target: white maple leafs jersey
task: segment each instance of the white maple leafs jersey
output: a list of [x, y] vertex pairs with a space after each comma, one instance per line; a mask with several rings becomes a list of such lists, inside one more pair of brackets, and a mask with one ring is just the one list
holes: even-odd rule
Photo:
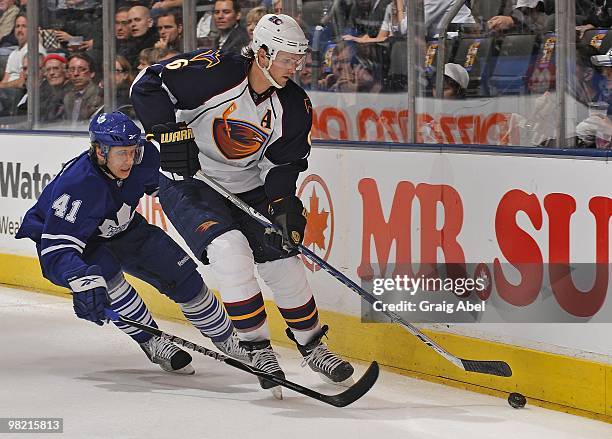
[[142, 162], [138, 165], [133, 166], [129, 177], [120, 183], [106, 176], [97, 165], [92, 163], [87, 152], [80, 155], [67, 164], [62, 170], [44, 189], [35, 205], [25, 214], [16, 238], [29, 238], [36, 242], [43, 272], [57, 279], [63, 279], [63, 273], [72, 272], [88, 265], [82, 259], [82, 255], [89, 243], [106, 241], [129, 229], [140, 199], [144, 193], [152, 193], [158, 189], [159, 171], [159, 153], [153, 144], [146, 143]]
[[[310, 133], [312, 122], [312, 106], [305, 92], [291, 80], [281, 90], [272, 88], [262, 95], [257, 95], [249, 88], [248, 75], [252, 59], [234, 54], [221, 54], [217, 51], [207, 50], [180, 55], [168, 61], [151, 66], [139, 74], [131, 88], [131, 98], [136, 112], [147, 132], [156, 124], [184, 120], [192, 129], [200, 152], [199, 159], [203, 171], [234, 193], [242, 193], [264, 185], [269, 198], [276, 199], [295, 193], [298, 174], [307, 168], [307, 158], [310, 152]], [[171, 179], [182, 179], [178, 175], [163, 173]]]

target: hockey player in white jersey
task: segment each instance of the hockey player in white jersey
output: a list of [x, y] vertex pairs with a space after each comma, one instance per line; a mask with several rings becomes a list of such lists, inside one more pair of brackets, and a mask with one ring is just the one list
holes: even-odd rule
[[[135, 110], [150, 138], [159, 144], [162, 173], [159, 197], [165, 212], [197, 257], [210, 266], [218, 282], [224, 304], [255, 366], [267, 372], [284, 376], [271, 346], [263, 298], [253, 270], [254, 263], [260, 276], [273, 292], [275, 302], [287, 324], [287, 335], [294, 341], [309, 366], [328, 380], [338, 383], [348, 380], [353, 373], [353, 367], [330, 351], [322, 341], [328, 327], [320, 325], [317, 307], [296, 248], [302, 242], [306, 223], [306, 213], [300, 200], [295, 194], [298, 174], [306, 169], [311, 146], [312, 107], [308, 95], [290, 79], [304, 64], [308, 43], [298, 24], [290, 16], [268, 14], [261, 18], [254, 30], [251, 48], [242, 55], [224, 54], [212, 50], [189, 53], [149, 67], [139, 74], [132, 86], [131, 97]], [[282, 234], [266, 230], [201, 181], [190, 178], [200, 169], [259, 211], [263, 212], [282, 230]], [[261, 381], [263, 388], [274, 387], [272, 383]]]
[[[249, 361], [246, 351], [241, 348], [232, 324], [220, 303], [203, 282], [195, 263], [180, 246], [161, 229], [149, 223], [135, 211], [141, 197], [158, 191], [159, 153], [153, 145], [142, 141], [140, 129], [122, 112], [95, 115], [90, 124], [90, 149], [69, 162], [45, 188], [37, 202], [26, 214], [16, 237], [35, 240], [43, 275], [52, 282], [71, 290], [75, 312], [78, 317], [101, 325], [106, 321], [104, 309], [108, 307], [121, 315], [148, 325], [157, 326], [137, 291], [125, 280], [124, 271], [149, 283], [178, 303], [185, 316], [222, 351], [243, 361]], [[116, 326], [137, 342], [150, 360], [168, 372], [192, 374], [191, 356], [171, 343], [123, 323], [115, 322]]]

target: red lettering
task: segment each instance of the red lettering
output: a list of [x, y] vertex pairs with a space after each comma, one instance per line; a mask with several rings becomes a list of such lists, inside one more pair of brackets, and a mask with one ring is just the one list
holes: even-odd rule
[[[420, 261], [421, 265], [419, 275], [434, 276], [438, 275], [436, 267], [438, 247], [442, 249], [447, 267], [448, 275], [457, 276], [465, 276], [465, 257], [464, 252], [457, 239], [463, 225], [463, 205], [459, 193], [449, 185], [433, 185], [422, 183], [416, 187], [416, 194], [419, 200], [421, 216], [420, 222], [421, 226], [421, 248]], [[439, 203], [444, 207], [444, 220], [441, 228], [437, 230], [437, 210]]]
[[[376, 111], [370, 108], [364, 108], [358, 112], [357, 118], [358, 124], [357, 122], [358, 134], [359, 140], [363, 141], [372, 140], [380, 142], [384, 142], [385, 140], [383, 124], [381, 122]], [[376, 128], [376, 139], [367, 139], [367, 128], [368, 122], [373, 123]]]
[[456, 143], [453, 135], [452, 130], [456, 128], [457, 121], [456, 121], [455, 117], [451, 116], [442, 116], [439, 120], [440, 126], [443, 133], [446, 139], [445, 143], [452, 144]]
[[545, 197], [544, 206], [548, 214], [550, 226], [549, 235], [549, 273], [552, 290], [560, 306], [570, 314], [580, 317], [590, 317], [596, 314], [603, 305], [606, 297], [609, 275], [608, 269], [609, 253], [609, 221], [612, 214], [612, 204], [610, 199], [602, 197], [593, 198], [588, 205], [596, 220], [596, 247], [595, 282], [589, 291], [583, 292], [577, 289], [572, 278], [572, 273], [579, 274], [585, 268], [583, 264], [574, 265], [570, 264], [570, 222], [572, 214], [576, 211], [576, 203], [573, 197], [558, 192]]
[[[357, 186], [362, 198], [363, 209], [362, 258], [357, 270], [358, 276], [363, 279], [372, 279], [374, 272], [371, 262], [370, 246], [372, 238], [374, 241], [378, 260], [380, 267], [380, 276], [385, 277], [392, 243], [395, 240], [396, 248], [396, 260], [398, 265], [411, 264], [411, 221], [412, 203], [415, 196], [415, 188], [413, 184], [403, 180], [397, 185], [390, 212], [388, 221], [385, 220], [376, 182], [370, 178], [363, 178]], [[397, 266], [394, 275], [399, 274]]]
[[[322, 139], [346, 140], [350, 139], [348, 122], [346, 116], [343, 111], [333, 107], [325, 107], [318, 116], [318, 131]], [[329, 124], [331, 122], [337, 124], [339, 133], [337, 138], [333, 137], [329, 134]]]
[[520, 190], [511, 190], [502, 197], [496, 212], [495, 223], [496, 236], [500, 249], [510, 264], [518, 270], [521, 276], [521, 282], [517, 285], [510, 283], [504, 275], [502, 267], [498, 257], [494, 261], [494, 275], [496, 287], [499, 294], [505, 301], [516, 306], [527, 306], [535, 300], [542, 286], [543, 274], [543, 261], [542, 254], [536, 241], [526, 232], [520, 228], [516, 222], [517, 213], [523, 211], [529, 218], [537, 231], [542, 227], [542, 213], [537, 196], [534, 193], [530, 195]]

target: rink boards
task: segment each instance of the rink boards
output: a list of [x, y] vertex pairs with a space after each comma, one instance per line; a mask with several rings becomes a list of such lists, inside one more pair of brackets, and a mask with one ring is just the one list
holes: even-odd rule
[[[611, 280], [601, 274], [590, 283], [567, 286], [566, 291], [550, 291], [548, 263], [561, 261], [568, 255], [570, 261], [609, 267], [609, 221], [612, 192], [609, 185], [609, 164], [606, 156], [588, 157], [512, 155], [501, 150], [420, 148], [391, 149], [386, 147], [363, 149], [332, 145], [312, 149], [309, 168], [298, 181], [298, 192], [311, 218], [305, 244], [352, 279], [365, 285], [369, 276], [391, 276], [393, 264], [412, 264], [416, 273], [422, 255], [431, 262], [464, 262], [469, 265], [482, 263], [491, 268], [493, 286], [490, 303], [519, 311], [545, 312], [564, 324], [505, 323], [498, 321], [465, 325], [433, 325], [432, 336], [450, 351], [464, 358], [505, 360], [513, 366], [514, 376], [509, 379], [462, 374], [398, 327], [382, 323], [361, 323], [360, 298], [330, 276], [305, 262], [324, 319], [332, 328], [330, 344], [346, 355], [366, 360], [374, 359], [397, 370], [489, 393], [517, 390], [555, 408], [578, 411], [591, 416], [612, 416], [612, 347], [609, 340], [612, 305], [606, 297]], [[60, 170], [60, 165], [86, 148], [86, 136], [46, 135], [2, 134], [0, 197], [3, 206], [0, 216], [0, 282], [37, 288], [53, 289], [41, 276], [32, 242], [13, 240], [21, 215], [31, 206], [44, 185]], [[141, 204], [141, 212], [149, 221], [167, 230], [178, 242], [182, 241], [162, 212], [157, 200], [146, 197]], [[148, 286], [137, 285], [154, 311], [171, 318], [179, 318], [178, 309]], [[545, 274], [540, 284], [527, 276], [524, 284], [510, 265], [527, 261]], [[282, 320], [272, 306], [268, 309], [276, 342], [285, 343]], [[520, 295], [513, 284], [532, 292], [531, 296]], [[574, 289], [587, 293], [564, 300]], [[214, 286], [214, 279], [204, 270], [207, 281]], [[495, 271], [496, 260], [502, 271]]]

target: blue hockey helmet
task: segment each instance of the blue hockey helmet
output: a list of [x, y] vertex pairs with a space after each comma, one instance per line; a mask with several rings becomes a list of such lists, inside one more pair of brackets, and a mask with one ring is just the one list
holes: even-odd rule
[[110, 113], [102, 113], [93, 117], [90, 122], [89, 128], [90, 140], [95, 152], [95, 145], [100, 146], [103, 155], [106, 160], [111, 147], [118, 146], [136, 146], [136, 154], [134, 160], [134, 164], [139, 164], [142, 160], [144, 148], [144, 144], [141, 131], [138, 127], [128, 116], [121, 112], [117, 111]]

